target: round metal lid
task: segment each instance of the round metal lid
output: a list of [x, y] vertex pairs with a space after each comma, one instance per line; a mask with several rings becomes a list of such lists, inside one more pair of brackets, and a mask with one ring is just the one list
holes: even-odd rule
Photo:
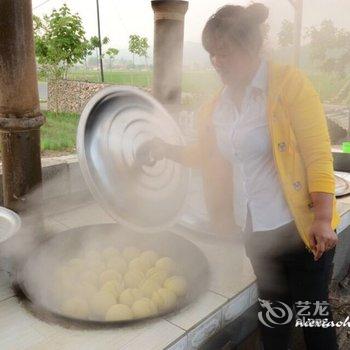
[[19, 216], [14, 212], [4, 207], [0, 207], [0, 243], [4, 242], [13, 236], [13, 235], [17, 233], [21, 226], [21, 220]]
[[119, 222], [138, 231], [160, 231], [172, 225], [176, 220], [183, 206], [187, 193], [189, 177], [189, 170], [174, 162], [166, 159], [153, 163], [147, 151], [147, 142], [157, 136], [169, 144], [183, 145], [184, 141], [180, 129], [174, 120], [158, 102], [146, 93], [136, 88], [128, 87], [112, 86], [101, 90], [88, 102], [83, 111], [79, 123], [77, 135], [77, 148], [80, 167], [89, 188], [96, 200], [104, 207], [107, 212]]

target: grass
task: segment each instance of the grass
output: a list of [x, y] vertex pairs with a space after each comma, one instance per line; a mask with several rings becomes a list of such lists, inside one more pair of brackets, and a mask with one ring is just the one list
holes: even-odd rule
[[322, 100], [329, 100], [337, 95], [340, 90], [349, 79], [349, 76], [343, 76], [341, 77], [327, 73], [313, 73], [308, 75], [313, 83], [316, 89], [320, 95]]
[[71, 152], [75, 151], [76, 141], [76, 132], [78, 124], [79, 118], [78, 114], [66, 113], [62, 113], [44, 112], [46, 119], [46, 123], [42, 126], [41, 131], [41, 148], [43, 152], [48, 151], [60, 151]]
[[[184, 71], [183, 76], [183, 82], [182, 86], [184, 92], [195, 93], [206, 93], [214, 91], [220, 86], [219, 82], [213, 70], [195, 70], [191, 71]], [[121, 85], [132, 85], [142, 87], [151, 87], [152, 83], [152, 71], [131, 70], [127, 71], [106, 70], [104, 73], [106, 83], [111, 83]], [[68, 75], [68, 79], [73, 79], [94, 82], [100, 82], [100, 73], [97, 71], [77, 70], [75, 71], [71, 71]]]
[[[104, 71], [105, 83], [111, 83], [121, 85], [133, 85], [143, 87], [147, 87], [151, 85], [152, 77], [152, 71], [119, 71], [107, 70]], [[74, 71], [72, 70], [68, 75], [68, 79], [73, 79], [86, 81], [93, 82], [100, 82], [101, 80], [99, 71], [85, 70], [78, 70]]]
[[[189, 93], [209, 95], [217, 91], [220, 85], [219, 81], [214, 70], [188, 70], [183, 72], [182, 87], [184, 92]], [[133, 85], [141, 87], [150, 87], [152, 83], [152, 71], [127, 71], [105, 70], [105, 82], [122, 85]], [[322, 99], [326, 100], [332, 98], [341, 88], [349, 77], [341, 77], [327, 73], [317, 72], [307, 72], [313, 82], [315, 87], [320, 94]], [[94, 71], [77, 70], [72, 72], [68, 75], [70, 79], [74, 79], [95, 82], [100, 81], [99, 71]]]

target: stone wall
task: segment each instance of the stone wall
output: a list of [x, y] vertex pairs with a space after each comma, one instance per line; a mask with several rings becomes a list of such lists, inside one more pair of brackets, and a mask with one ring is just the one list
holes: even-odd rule
[[48, 81], [48, 97], [47, 106], [48, 110], [52, 111], [63, 112], [68, 112], [80, 114], [88, 100], [97, 92], [101, 89], [107, 86], [109, 86], [112, 84], [94, 83], [77, 81], [69, 80], [61, 80], [57, 81]]
[[[96, 83], [79, 81], [71, 80], [61, 80], [57, 81], [48, 81], [48, 93], [47, 110], [52, 111], [74, 113], [80, 114], [88, 100], [97, 92], [103, 88], [114, 84], [100, 83]], [[142, 89], [150, 93], [150, 89], [144, 88]]]
[[[48, 89], [47, 110], [52, 111], [80, 114], [88, 100], [98, 91], [105, 87], [113, 85], [113, 84], [87, 82], [71, 80], [61, 80], [57, 81], [48, 81]], [[182, 93], [182, 106], [185, 110], [187, 105], [191, 105], [196, 98], [195, 94], [186, 93]], [[148, 93], [152, 93], [150, 88], [140, 88]]]

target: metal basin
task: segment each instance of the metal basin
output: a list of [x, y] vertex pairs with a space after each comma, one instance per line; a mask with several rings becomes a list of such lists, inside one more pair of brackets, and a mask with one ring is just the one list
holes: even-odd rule
[[104, 224], [81, 227], [62, 232], [42, 243], [32, 252], [17, 275], [17, 282], [19, 287], [32, 304], [32, 308], [35, 308], [37, 312], [48, 313], [59, 320], [64, 320], [82, 325], [113, 325], [140, 321], [140, 319], [131, 321], [109, 322], [92, 319], [79, 319], [66, 317], [61, 311], [55, 300], [52, 292], [54, 284], [53, 272], [61, 262], [76, 256], [86, 242], [93, 241], [101, 245], [108, 241], [113, 243], [119, 248], [129, 245], [133, 245], [145, 250], [151, 249], [156, 251], [161, 255], [168, 256], [174, 259], [179, 265], [188, 283], [188, 294], [178, 303], [177, 308], [167, 312], [159, 313], [156, 317], [169, 313], [173, 313], [193, 302], [202, 293], [208, 289], [209, 267], [206, 257], [193, 243], [173, 233], [167, 231], [154, 234], [144, 234], [126, 229], [117, 224]]
[[14, 212], [4, 207], [0, 207], [0, 243], [2, 243], [6, 241], [16, 234], [19, 230], [21, 226], [21, 220], [19, 216]]

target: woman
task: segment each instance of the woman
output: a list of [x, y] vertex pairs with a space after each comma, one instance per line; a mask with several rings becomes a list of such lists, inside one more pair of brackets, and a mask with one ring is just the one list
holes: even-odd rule
[[[321, 102], [311, 83], [302, 72], [293, 67], [279, 65], [263, 59], [261, 53], [263, 40], [262, 27], [268, 16], [268, 10], [263, 4], [254, 4], [247, 7], [228, 5], [218, 10], [206, 23], [202, 37], [204, 48], [208, 51], [212, 64], [223, 81], [224, 87], [215, 98], [201, 109], [198, 118], [199, 144], [183, 147], [166, 144], [158, 139], [153, 142], [153, 156], [157, 159], [168, 158], [188, 166], [202, 168], [205, 200], [215, 231], [221, 234], [232, 234], [235, 224], [239, 224], [244, 232], [245, 249], [256, 275], [261, 308], [259, 315], [264, 349], [288, 349], [291, 328], [293, 324], [288, 309], [293, 308], [299, 319], [312, 320], [331, 320], [332, 316], [328, 303], [328, 285], [337, 238], [336, 230], [340, 217], [336, 209], [332, 154], [327, 126]], [[303, 327], [304, 337], [308, 349], [337, 349], [335, 328]], [[278, 313], [278, 307], [284, 307], [284, 313]]]

